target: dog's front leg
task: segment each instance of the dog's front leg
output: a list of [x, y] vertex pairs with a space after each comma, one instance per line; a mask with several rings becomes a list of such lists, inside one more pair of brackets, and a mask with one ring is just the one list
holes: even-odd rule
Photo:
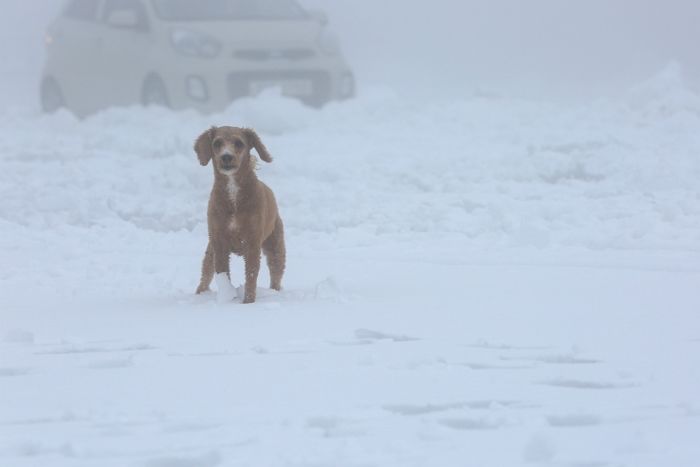
[[217, 300], [220, 304], [232, 302], [236, 296], [236, 289], [232, 286], [230, 276], [230, 248], [220, 242], [219, 242], [214, 245], [214, 260], [216, 273], [217, 293]]
[[254, 303], [256, 300], [257, 281], [260, 268], [261, 258], [261, 248], [260, 247], [249, 250], [244, 256], [245, 266], [245, 272], [246, 276], [245, 281], [245, 291], [244, 304]]

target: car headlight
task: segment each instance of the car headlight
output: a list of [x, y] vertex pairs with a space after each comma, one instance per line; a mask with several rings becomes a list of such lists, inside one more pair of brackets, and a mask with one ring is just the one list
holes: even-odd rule
[[340, 55], [340, 43], [337, 36], [332, 32], [326, 28], [323, 28], [318, 38], [318, 43], [320, 48], [322, 52], [328, 55]]
[[215, 38], [204, 34], [182, 29], [176, 29], [171, 32], [171, 42], [176, 51], [183, 55], [192, 57], [215, 58], [220, 54], [223, 47], [221, 43]]

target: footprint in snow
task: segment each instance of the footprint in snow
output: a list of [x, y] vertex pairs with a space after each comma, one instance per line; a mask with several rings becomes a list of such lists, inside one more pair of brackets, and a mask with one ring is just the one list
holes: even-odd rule
[[516, 401], [483, 400], [483, 401], [460, 402], [440, 404], [426, 404], [418, 405], [404, 404], [386, 405], [381, 408], [394, 414], [406, 416], [415, 416], [446, 412], [454, 410], [461, 410], [465, 409], [478, 410], [495, 410], [503, 408], [530, 408], [533, 406]]
[[155, 350], [158, 348], [147, 344], [137, 344], [133, 345], [120, 347], [97, 347], [74, 345], [63, 346], [57, 349], [38, 352], [34, 353], [37, 355], [57, 355], [80, 354], [103, 353], [135, 352]]
[[562, 428], [569, 428], [584, 427], [600, 425], [603, 421], [598, 415], [576, 414], [570, 414], [568, 415], [555, 415], [546, 417], [548, 424], [553, 427]]
[[157, 458], [149, 461], [144, 464], [144, 467], [215, 467], [222, 464], [222, 460], [221, 455], [217, 452], [211, 452], [200, 456], [188, 457], [178, 456]]
[[324, 438], [348, 438], [359, 437], [365, 435], [364, 431], [352, 426], [357, 423], [355, 422], [336, 417], [317, 417], [307, 420], [307, 427], [316, 430], [320, 430]]
[[479, 341], [475, 343], [466, 346], [470, 348], [475, 348], [489, 350], [547, 350], [552, 348], [548, 346], [526, 346], [520, 345], [498, 344], [494, 344], [487, 341]]
[[386, 340], [396, 342], [408, 342], [421, 340], [417, 338], [404, 335], [392, 334], [375, 331], [367, 329], [359, 329], [355, 331], [355, 337], [363, 341], [377, 341]]
[[92, 362], [88, 364], [88, 368], [92, 369], [101, 370], [105, 370], [127, 368], [133, 366], [133, 357], [129, 356], [128, 358], [122, 359], [100, 360]]
[[35, 338], [33, 333], [25, 330], [19, 329], [14, 329], [9, 331], [4, 335], [3, 340], [4, 343], [13, 344], [33, 344]]
[[482, 419], [460, 418], [454, 418], [450, 419], [442, 419], [439, 423], [444, 426], [456, 430], [464, 431], [485, 430], [496, 430], [506, 425], [505, 420], [493, 420], [481, 418]]
[[0, 377], [11, 377], [24, 376], [30, 374], [30, 370], [26, 368], [0, 368]]
[[521, 370], [532, 369], [534, 365], [502, 365], [479, 363], [460, 363], [456, 365], [469, 368], [473, 370]]
[[506, 361], [526, 361], [549, 364], [568, 365], [582, 365], [603, 363], [601, 362], [603, 361], [594, 359], [578, 357], [571, 355], [544, 355], [546, 356], [532, 357], [511, 357], [501, 356], [499, 360]]
[[192, 433], [212, 431], [220, 428], [224, 425], [220, 423], [208, 422], [193, 421], [187, 422], [172, 423], [168, 424], [162, 428], [163, 432], [171, 434], [182, 433]]
[[638, 384], [630, 383], [609, 382], [589, 381], [570, 379], [556, 379], [554, 380], [549, 380], [541, 382], [543, 385], [556, 387], [573, 389], [594, 390], [607, 390], [633, 388], [638, 386]]

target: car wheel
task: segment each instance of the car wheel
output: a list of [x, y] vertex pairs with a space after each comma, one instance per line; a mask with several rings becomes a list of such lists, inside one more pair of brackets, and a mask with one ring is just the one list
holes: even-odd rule
[[154, 76], [150, 76], [144, 83], [142, 91], [142, 104], [145, 106], [153, 106], [170, 107], [169, 99], [166, 87], [162, 80], [158, 77]]
[[64, 96], [59, 84], [52, 78], [47, 78], [42, 82], [40, 96], [42, 110], [47, 113], [53, 113], [66, 106]]

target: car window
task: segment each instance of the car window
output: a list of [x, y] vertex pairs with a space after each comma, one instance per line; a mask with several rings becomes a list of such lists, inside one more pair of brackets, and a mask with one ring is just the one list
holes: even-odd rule
[[300, 20], [309, 19], [306, 11], [294, 0], [200, 0], [196, 1], [190, 0], [153, 0], [156, 12], [161, 19], [168, 21], [219, 21], [242, 20]]
[[149, 24], [146, 10], [141, 0], [106, 0], [105, 3], [102, 15], [102, 21], [108, 23], [111, 17], [116, 13], [132, 13], [136, 19], [136, 24], [128, 28], [140, 31], [147, 31], [149, 27]]
[[98, 0], [71, 0], [66, 6], [64, 10], [64, 15], [69, 18], [86, 21], [96, 21], [99, 3]]

